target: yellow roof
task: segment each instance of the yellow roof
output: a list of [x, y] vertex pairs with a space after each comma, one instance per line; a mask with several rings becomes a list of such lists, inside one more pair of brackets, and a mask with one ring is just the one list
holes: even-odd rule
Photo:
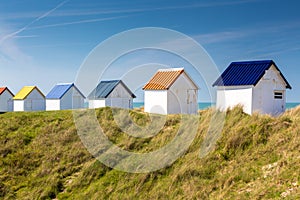
[[40, 93], [42, 94], [40, 95], [44, 96], [43, 93], [41, 93], [41, 91], [35, 86], [24, 86], [15, 96], [13, 99], [18, 100], [24, 100], [34, 89], [38, 89], [36, 90]]

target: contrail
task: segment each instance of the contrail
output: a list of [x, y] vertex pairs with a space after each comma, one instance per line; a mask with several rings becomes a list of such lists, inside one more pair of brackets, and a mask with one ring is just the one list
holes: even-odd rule
[[69, 1], [71, 0], [66, 0], [64, 1], [63, 2], [59, 4], [55, 7], [42, 15], [32, 21], [28, 24], [22, 28], [16, 31], [5, 36], [0, 40], [0, 44], [6, 40], [24, 31], [33, 24], [48, 16], [50, 14], [56, 10], [61, 7]]
[[43, 28], [54, 27], [70, 25], [79, 24], [90, 23], [104, 21], [112, 20], [117, 19], [129, 17], [131, 15], [123, 15], [125, 16], [110, 17], [104, 18], [100, 18], [84, 20], [69, 22], [54, 24], [45, 25], [33, 27], [28, 28], [31, 30], [34, 29], [39, 29]]

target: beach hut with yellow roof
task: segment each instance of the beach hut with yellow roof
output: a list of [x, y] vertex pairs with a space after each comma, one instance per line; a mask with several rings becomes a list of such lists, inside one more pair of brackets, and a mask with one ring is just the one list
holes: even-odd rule
[[45, 110], [45, 97], [43, 93], [35, 86], [24, 86], [15, 96], [13, 99], [14, 103], [14, 111], [38, 111]]

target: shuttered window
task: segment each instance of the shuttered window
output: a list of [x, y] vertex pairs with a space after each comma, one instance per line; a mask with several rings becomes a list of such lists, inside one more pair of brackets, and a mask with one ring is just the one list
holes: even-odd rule
[[275, 91], [274, 94], [274, 99], [283, 99], [283, 92], [281, 91]]

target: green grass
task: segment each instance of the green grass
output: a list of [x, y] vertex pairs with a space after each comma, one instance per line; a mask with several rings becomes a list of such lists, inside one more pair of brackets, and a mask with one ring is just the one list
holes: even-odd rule
[[[212, 113], [211, 109], [201, 111], [197, 134], [186, 154], [182, 156], [172, 165], [154, 172], [146, 173], [127, 173], [110, 168], [104, 165], [91, 156], [82, 143], [77, 133], [71, 111], [42, 112], [26, 113], [8, 113], [0, 115], [0, 199], [250, 199], [300, 199], [300, 106], [276, 118], [266, 115], [255, 114], [251, 116], [245, 115], [239, 107], [227, 112], [222, 134], [213, 150], [203, 158], [199, 158], [200, 145], [205, 139]], [[156, 136], [145, 138], [137, 138], [127, 135], [116, 123], [113, 119], [114, 113], [125, 115], [122, 111], [104, 108], [96, 110], [96, 115], [101, 126], [108, 138], [121, 148], [128, 151], [143, 153], [153, 151], [169, 143], [174, 137], [180, 125], [181, 119], [179, 115], [173, 115], [167, 116], [165, 124]], [[151, 121], [151, 117], [137, 109], [128, 113], [132, 120], [126, 120], [122, 122], [123, 128], [132, 128], [133, 122], [142, 128], [148, 125]], [[151, 116], [157, 118], [161, 116]]]

